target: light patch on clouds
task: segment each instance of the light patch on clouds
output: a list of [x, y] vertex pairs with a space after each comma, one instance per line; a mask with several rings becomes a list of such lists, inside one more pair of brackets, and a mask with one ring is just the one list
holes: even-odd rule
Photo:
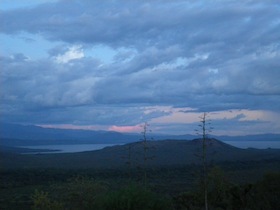
[[65, 124], [37, 124], [37, 126], [44, 128], [62, 129], [79, 130], [91, 130], [95, 131], [102, 130], [106, 130], [107, 128], [107, 126], [95, 125], [81, 125]]
[[237, 109], [235, 110], [231, 110], [221, 111], [211, 112], [209, 117], [213, 120], [230, 120], [235, 119], [240, 122], [249, 121], [259, 121], [265, 122], [267, 121], [272, 122], [279, 123], [277, 122], [276, 122], [276, 118], [280, 117], [279, 114], [280, 113], [264, 110], [255, 110], [241, 109]]
[[61, 129], [78, 130], [89, 130], [93, 131], [108, 130], [108, 126], [104, 125], [81, 125], [65, 124], [38, 124], [35, 126], [38, 126], [44, 128], [48, 128]]
[[102, 63], [107, 64], [112, 63], [115, 59], [115, 58], [121, 50], [119, 49], [117, 50], [109, 47], [105, 45], [95, 45], [95, 46], [87, 48], [84, 49], [85, 56], [94, 58], [100, 60]]
[[150, 106], [146, 107], [141, 108], [145, 111], [142, 112], [146, 115], [156, 112], [171, 113], [172, 110], [172, 106]]
[[[212, 112], [207, 113], [207, 119], [214, 128], [211, 132], [215, 135], [238, 135], [259, 134], [263, 133], [263, 129], [275, 133], [274, 131], [280, 129], [280, 125], [278, 121], [280, 116], [278, 113], [261, 110], [248, 110], [244, 109], [242, 110], [236, 110]], [[165, 106], [160, 106], [156, 107], [149, 107], [141, 110], [144, 114], [152, 117], [147, 119], [147, 120], [153, 132], [158, 133], [181, 134], [196, 134], [195, 130], [200, 123], [202, 112], [197, 112], [189, 108], [177, 108]], [[46, 128], [68, 129], [97, 130], [104, 130], [125, 133], [140, 133], [143, 129], [143, 123], [132, 125], [112, 125], [108, 124], [104, 125], [84, 125], [62, 124], [38, 124], [38, 126]], [[153, 113], [160, 113], [162, 117], [153, 117]], [[233, 125], [235, 125], [235, 129], [229, 129]], [[171, 128], [175, 129], [173, 132]]]
[[[251, 110], [242, 109], [238, 110], [228, 110], [224, 111], [210, 112], [208, 115], [209, 119], [214, 120], [228, 120], [237, 119], [237, 121], [269, 121], [277, 123], [276, 120], [280, 115], [277, 113], [269, 111], [259, 110]], [[186, 124], [199, 122], [200, 117], [202, 116], [202, 112], [196, 112], [190, 111], [193, 109], [185, 109], [188, 111], [184, 111], [184, 109], [178, 108], [169, 108], [169, 113], [167, 116], [163, 116], [155, 118], [150, 121], [152, 123], [160, 123], [164, 124], [173, 123], [181, 123]]]
[[165, 69], [163, 70], [169, 69], [173, 70], [179, 67], [183, 67], [182, 66], [186, 67], [190, 63], [192, 59], [182, 58], [184, 57], [180, 57], [176, 58], [174, 61], [170, 62], [167, 62], [161, 63], [158, 65], [157, 65], [150, 69], [147, 70], [152, 71], [150, 70], [155, 71]]
[[197, 113], [191, 112], [190, 113], [182, 112], [181, 111], [176, 109], [177, 110], [173, 110], [170, 115], [166, 116], [164, 116], [152, 119], [150, 122], [150, 123], [154, 123], [159, 124], [157, 123], [166, 124], [171, 123], [169, 124], [178, 123], [183, 123], [181, 124], [192, 123], [197, 122], [199, 118], [201, 115], [201, 113]]
[[280, 114], [276, 112], [269, 111], [263, 110], [246, 110], [248, 111], [244, 111], [244, 117], [240, 118], [239, 121], [263, 121], [272, 122], [276, 124], [279, 124]]
[[146, 115], [148, 115], [155, 112], [159, 112], [163, 113], [168, 114], [176, 112], [191, 112], [196, 110], [196, 109], [188, 107], [176, 108], [175, 108], [171, 106], [148, 106], [141, 108], [141, 109], [145, 110], [142, 112]]
[[97, 131], [102, 130], [118, 132], [123, 133], [139, 133], [143, 130], [143, 126], [139, 124], [139, 125], [124, 126], [110, 125], [82, 125], [64, 124], [38, 124], [35, 126], [38, 126], [44, 128], [61, 129], [80, 130], [88, 130]]
[[118, 126], [114, 125], [108, 128], [110, 129], [107, 130], [112, 131], [126, 133], [132, 133], [136, 132], [138, 133], [142, 131], [143, 129], [141, 125], [129, 126]]
[[83, 58], [85, 56], [83, 51], [82, 46], [78, 45], [77, 45], [70, 47], [64, 54], [60, 54], [55, 57], [56, 62], [59, 63], [65, 64], [66, 63], [70, 62], [70, 61]]
[[[214, 135], [227, 135], [232, 136], [239, 135], [258, 134], [262, 134], [265, 130], [267, 134], [268, 133], [279, 133], [280, 128], [279, 117], [280, 119], [280, 114], [276, 112], [261, 110], [235, 109], [237, 110], [216, 111], [207, 113], [207, 121], [211, 124], [210, 127], [214, 127], [211, 133]], [[168, 114], [158, 117], [153, 118], [148, 122], [155, 127], [158, 132], [165, 132], [166, 127], [170, 126], [171, 127], [175, 127], [179, 130], [176, 130], [177, 134], [179, 133], [184, 134], [186, 133], [195, 134], [194, 130], [195, 131], [200, 123], [200, 120], [203, 113], [201, 112], [183, 112], [179, 109], [175, 108]]]
[[210, 69], [208, 70], [210, 73], [217, 74], [219, 73], [219, 70], [217, 69]]

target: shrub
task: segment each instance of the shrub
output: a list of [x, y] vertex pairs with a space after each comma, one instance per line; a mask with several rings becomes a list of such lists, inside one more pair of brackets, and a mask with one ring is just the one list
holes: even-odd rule
[[67, 184], [62, 186], [58, 189], [56, 190], [61, 192], [62, 200], [64, 200], [67, 205], [67, 209], [79, 209], [83, 210], [98, 209], [98, 202], [99, 198], [103, 196], [103, 194], [107, 192], [107, 186], [104, 184], [96, 181], [90, 178], [79, 176], [70, 180]]
[[101, 209], [106, 210], [163, 210], [172, 209], [171, 206], [171, 201], [168, 199], [161, 197], [149, 190], [143, 187], [135, 184], [131, 184], [117, 191], [113, 191], [108, 193], [107, 195], [103, 197], [102, 202]]
[[40, 191], [36, 190], [34, 194], [33, 193], [32, 198], [33, 204], [32, 209], [37, 210], [60, 210], [64, 209], [63, 204], [56, 201], [52, 201], [49, 197], [47, 192]]

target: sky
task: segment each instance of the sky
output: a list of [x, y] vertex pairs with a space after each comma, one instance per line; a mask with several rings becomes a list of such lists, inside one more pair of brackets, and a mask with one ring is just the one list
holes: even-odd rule
[[43, 127], [116, 131], [121, 132], [141, 132], [143, 123], [148, 122], [153, 133], [178, 134], [194, 134], [203, 113], [207, 112], [207, 121], [211, 121], [212, 133], [216, 135], [247, 135], [251, 134], [280, 133], [280, 5], [278, 0], [246, 0], [242, 1], [224, 0], [92, 0], [0, 0], [0, 121], [6, 123], [17, 123], [27, 125], [38, 125]]

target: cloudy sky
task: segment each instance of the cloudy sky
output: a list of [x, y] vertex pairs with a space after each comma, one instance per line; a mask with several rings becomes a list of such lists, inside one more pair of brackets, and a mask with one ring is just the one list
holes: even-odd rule
[[267, 133], [280, 133], [280, 9], [279, 0], [248, 0], [244, 1], [222, 0], [108, 0], [0, 0], [0, 86], [0, 106], [1, 122], [41, 125], [45, 127], [104, 130], [127, 132], [139, 132], [143, 123], [148, 122], [155, 133], [183, 134], [188, 133], [193, 134], [202, 113], [207, 112], [214, 128], [213, 133], [217, 135], [237, 135]]

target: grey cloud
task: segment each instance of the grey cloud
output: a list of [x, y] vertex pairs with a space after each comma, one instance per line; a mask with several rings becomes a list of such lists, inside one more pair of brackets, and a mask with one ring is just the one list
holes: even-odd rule
[[13, 33], [23, 31], [41, 34], [49, 39], [60, 40], [71, 43], [102, 44], [114, 47], [135, 48], [138, 52], [145, 51], [147, 55], [136, 56], [133, 63], [127, 68], [143, 68], [148, 65], [154, 65], [164, 59], [171, 59], [163, 55], [157, 58], [158, 52], [153, 58], [153, 52], [148, 52], [149, 49], [155, 51], [165, 51], [172, 46], [176, 46], [181, 50], [173, 54], [169, 52], [169, 56], [179, 56], [188, 58], [200, 53], [209, 53], [209, 59], [194, 63], [194, 66], [219, 68], [230, 62], [240, 62], [240, 57], [250, 58], [257, 51], [262, 51], [264, 47], [273, 47], [279, 52], [279, 46], [272, 46], [279, 41], [279, 11], [273, 2], [264, 3], [260, 1], [238, 3], [230, 1], [222, 4], [218, 1], [211, 2], [202, 5], [196, 2], [174, 1], [139, 1], [107, 2], [97, 3], [93, 1], [63, 1], [55, 4], [46, 4], [33, 9], [2, 12], [0, 20], [2, 21], [1, 28], [2, 33]]
[[5, 112], [1, 112], [2, 116], [6, 118], [4, 119], [9, 122], [25, 123], [40, 124], [58, 124], [91, 125], [136, 125], [145, 121], [150, 120], [143, 114], [142, 110], [134, 106], [121, 106], [99, 105], [90, 105], [65, 107], [41, 107], [33, 108], [33, 107], [29, 109], [20, 107], [9, 107], [1, 105], [2, 110], [8, 110]]
[[116, 69], [115, 73], [119, 75], [122, 74], [128, 74], [133, 73], [144, 70], [147, 68], [151, 69], [161, 64], [165, 63], [169, 63], [173, 61], [182, 54], [182, 49], [178, 46], [170, 46], [164, 49], [159, 49], [154, 47], [150, 47], [146, 49], [142, 52], [140, 52], [133, 57], [130, 61], [125, 63], [126, 64], [120, 63], [115, 63], [115, 66], [112, 67], [112, 69]]
[[79, 61], [63, 65], [57, 64], [53, 61], [44, 60], [38, 61], [23, 60], [21, 63], [18, 58], [10, 60], [6, 58], [6, 62], [2, 60], [3, 71], [1, 71], [1, 84], [3, 88], [1, 91], [2, 100], [9, 103], [9, 100], [17, 100], [17, 102], [27, 106], [31, 104], [39, 106], [53, 107], [58, 106], [73, 106], [87, 104], [93, 102], [93, 96], [95, 92], [94, 85], [99, 78], [98, 73], [98, 67], [99, 63], [94, 61], [85, 59], [84, 62]]
[[61, 46], [57, 46], [49, 50], [48, 52], [51, 57], [54, 56], [58, 56], [56, 55], [62, 54], [69, 50], [69, 47], [66, 45], [59, 45]]
[[[103, 123], [136, 124], [141, 121], [156, 116], [145, 116], [136, 106], [147, 105], [164, 105], [194, 107], [201, 111], [210, 111], [245, 108], [252, 109], [265, 109], [279, 111], [280, 79], [280, 47], [278, 43], [280, 39], [279, 20], [280, 13], [277, 1], [213, 1], [209, 2], [195, 1], [71, 1], [67, 0], [43, 5], [30, 9], [20, 9], [0, 12], [1, 33], [16, 34], [22, 31], [40, 35], [50, 40], [60, 41], [63, 43], [49, 51], [49, 58], [38, 60], [30, 60], [24, 55], [4, 56], [0, 57], [1, 67], [1, 111], [14, 122], [22, 116], [31, 116], [30, 121], [39, 122], [42, 118], [46, 122], [74, 122], [77, 118], [82, 123]], [[100, 60], [88, 56], [62, 64], [56, 63], [54, 57], [67, 51], [70, 44], [79, 44], [83, 47], [91, 48], [98, 44], [108, 46], [118, 52], [112, 63], [103, 64]]]
[[[132, 104], [140, 103], [163, 104], [181, 104], [188, 100], [188, 106], [194, 107], [205, 106], [220, 108], [223, 106], [229, 108], [238, 108], [250, 103], [250, 107], [257, 107], [266, 106], [266, 101], [263, 100], [264, 95], [271, 95], [271, 99], [274, 103], [278, 102], [277, 96], [274, 100], [272, 95], [279, 94], [279, 86], [278, 79], [280, 75], [279, 71], [275, 69], [271, 70], [241, 70], [237, 71], [229, 70], [220, 70], [216, 73], [206, 70], [196, 69], [165, 67], [147, 68], [145, 70], [128, 72], [120, 75], [111, 74], [111, 70], [116, 66], [108, 66], [104, 69], [100, 69], [99, 64], [94, 59], [86, 58], [67, 64], [55, 64], [54, 62], [42, 61], [29, 61], [23, 60], [20, 64], [18, 60], [3, 62], [4, 71], [2, 71], [1, 79], [5, 91], [2, 91], [2, 97], [6, 100], [15, 99], [26, 102], [48, 107], [85, 105], [94, 104], [123, 104], [127, 103]], [[131, 66], [135, 61], [134, 60], [122, 65], [125, 70], [125, 65]], [[275, 105], [270, 105], [272, 109]]]
[[[180, 43], [191, 48], [192, 51], [198, 48], [202, 48], [206, 49], [214, 44], [226, 42], [231, 42], [237, 47], [241, 47], [244, 40], [257, 44], [260, 38], [265, 42], [270, 42], [271, 38], [276, 39], [280, 37], [277, 34], [277, 16], [279, 16], [279, 11], [272, 1], [259, 8], [257, 3], [234, 3], [232, 2], [223, 4], [214, 2], [208, 3], [204, 6], [196, 6], [195, 2], [175, 1], [164, 1], [160, 2], [156, 1], [140, 1], [106, 2], [84, 1], [80, 2], [74, 1], [63, 1], [52, 4], [44, 4], [33, 9], [2, 12], [1, 23], [2, 32], [9, 33], [14, 33], [22, 30], [34, 33], [39, 33], [51, 39], [69, 42], [96, 43], [102, 43], [117, 47], [124, 46], [129, 46], [136, 47], [140, 49], [151, 45], [158, 46], [166, 46]], [[270, 34], [274, 31], [274, 36], [263, 37]]]

